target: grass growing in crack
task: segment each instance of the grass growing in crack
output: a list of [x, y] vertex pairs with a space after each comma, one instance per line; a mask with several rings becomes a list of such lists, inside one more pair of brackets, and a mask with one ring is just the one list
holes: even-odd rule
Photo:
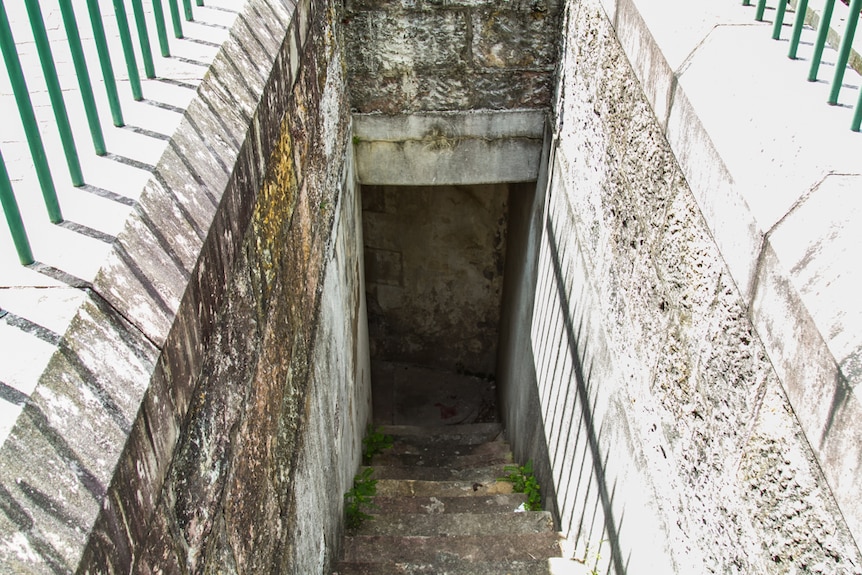
[[538, 482], [533, 474], [532, 461], [528, 461], [524, 466], [508, 466], [503, 469], [509, 474], [500, 480], [511, 482], [513, 485], [513, 491], [517, 493], [523, 493], [527, 495], [527, 501], [524, 508], [529, 511], [538, 511], [542, 510], [542, 505], [540, 488]]
[[370, 465], [374, 456], [393, 446], [393, 440], [392, 436], [384, 434], [379, 428], [375, 429], [369, 424], [366, 435], [362, 442], [363, 444], [363, 465]]
[[367, 468], [355, 476], [353, 486], [344, 496], [345, 503], [346, 525], [347, 529], [352, 530], [358, 529], [364, 521], [373, 518], [365, 511], [375, 506], [370, 500], [376, 493], [376, 488], [377, 480], [372, 478], [373, 469]]

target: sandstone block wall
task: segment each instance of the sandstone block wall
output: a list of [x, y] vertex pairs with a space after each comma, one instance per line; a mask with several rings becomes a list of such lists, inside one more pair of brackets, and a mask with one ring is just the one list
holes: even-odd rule
[[508, 426], [518, 458], [538, 457], [537, 468], [571, 543], [570, 556], [615, 573], [859, 573], [862, 559], [749, 316], [746, 303], [733, 278], [599, 0], [568, 1], [547, 191], [543, 201], [534, 201], [530, 217], [534, 223], [516, 239], [527, 263], [506, 284], [516, 286], [506, 305], [531, 326], [511, 336], [501, 368]]
[[250, 0], [215, 61], [101, 273], [0, 453], [0, 571], [12, 573], [327, 573], [338, 547], [342, 500], [359, 460], [360, 442], [370, 408], [359, 202], [354, 183], [339, 15], [334, 4], [321, 1]]
[[394, 2], [383, 0], [349, 0], [346, 4], [345, 20], [346, 38], [345, 54], [350, 72], [350, 105], [355, 112], [393, 114], [429, 111], [490, 109], [543, 108], [548, 106], [553, 92], [553, 75], [556, 61], [560, 5], [559, 0], [520, 0], [504, 3], [485, 0], [401, 0]]

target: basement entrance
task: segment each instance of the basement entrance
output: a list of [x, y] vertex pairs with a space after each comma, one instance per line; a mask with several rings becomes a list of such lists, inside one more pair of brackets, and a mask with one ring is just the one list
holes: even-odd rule
[[481, 185], [417, 186], [361, 185], [366, 289], [372, 369], [373, 420], [375, 424], [418, 425], [449, 425], [499, 420], [495, 381], [507, 252], [521, 238], [509, 236], [509, 220], [513, 194], [534, 194], [535, 183]]

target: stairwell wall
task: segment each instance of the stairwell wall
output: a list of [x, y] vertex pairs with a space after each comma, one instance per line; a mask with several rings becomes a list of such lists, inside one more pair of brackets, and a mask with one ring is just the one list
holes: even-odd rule
[[343, 499], [360, 460], [361, 440], [371, 411], [359, 198], [354, 173], [338, 4], [321, 0], [249, 0], [205, 78], [103, 268], [0, 453], [0, 571], [7, 573], [328, 573], [339, 549]]
[[796, 570], [820, 573], [857, 573], [862, 565], [857, 548], [749, 316], [745, 303], [599, 0], [570, 0], [567, 4], [548, 167], [549, 182], [531, 206], [511, 204], [510, 231], [518, 229], [516, 212], [529, 208], [528, 231], [509, 233], [509, 253], [523, 253], [522, 262], [507, 266], [503, 339], [498, 370], [507, 428], [518, 460], [535, 457], [548, 508], [555, 508], [570, 544], [567, 556], [612, 573], [783, 573]]

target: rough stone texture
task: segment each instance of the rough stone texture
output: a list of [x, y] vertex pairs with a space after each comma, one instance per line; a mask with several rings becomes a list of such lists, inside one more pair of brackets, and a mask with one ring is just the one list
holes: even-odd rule
[[501, 3], [482, 0], [443, 2], [435, 0], [405, 0], [393, 3], [377, 0], [349, 0], [345, 16], [347, 62], [350, 73], [351, 106], [356, 112], [395, 114], [428, 111], [486, 109], [543, 108], [549, 105], [552, 94], [554, 64], [556, 59], [560, 6], [558, 0], [536, 0]]
[[[573, 557], [589, 560], [596, 550], [613, 573], [744, 573], [859, 573], [862, 560], [749, 316], [745, 294], [739, 290], [631, 68], [599, 0], [569, 1], [556, 117], [558, 142], [552, 156], [546, 218], [508, 241], [528, 254], [514, 282], [513, 312], [531, 324], [531, 334], [510, 336], [501, 355], [500, 382], [516, 458], [545, 442], [549, 463], [536, 469], [553, 493], [564, 530], [571, 540]], [[517, 384], [526, 377], [535, 387]]]
[[507, 185], [490, 186], [424, 187], [362, 186], [366, 276], [372, 358], [421, 365], [454, 372], [488, 375], [494, 372], [504, 262], [507, 207]]
[[14, 573], [327, 573], [338, 547], [342, 499], [331, 494], [344, 492], [358, 463], [362, 433], [370, 414], [370, 391], [359, 200], [352, 160], [338, 13], [334, 4], [253, 0], [246, 5], [166, 151], [92, 288], [0, 453], [0, 571]]

